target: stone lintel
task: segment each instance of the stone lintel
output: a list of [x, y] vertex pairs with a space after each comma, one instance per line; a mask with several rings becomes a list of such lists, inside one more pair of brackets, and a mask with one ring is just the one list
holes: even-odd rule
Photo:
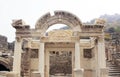
[[16, 33], [16, 37], [27, 38], [33, 37], [34, 38], [40, 38], [41, 34], [41, 32], [39, 30], [38, 32], [33, 30], [17, 30]]
[[51, 39], [48, 37], [41, 37], [40, 41], [43, 42], [75, 42], [79, 40], [79, 37], [71, 37], [64, 39], [64, 37], [59, 38], [61, 37], [59, 37]]

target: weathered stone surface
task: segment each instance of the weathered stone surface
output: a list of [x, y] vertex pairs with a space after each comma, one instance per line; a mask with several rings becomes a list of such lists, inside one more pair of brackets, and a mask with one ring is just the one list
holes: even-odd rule
[[[8, 71], [12, 70], [12, 66], [13, 62], [12, 64], [13, 60], [12, 55], [14, 54], [12, 54], [14, 49], [13, 44], [12, 42], [11, 44], [7, 42], [7, 37], [0, 35], [0, 68], [1, 66], [0, 71]], [[3, 65], [4, 68], [2, 68]]]
[[[14, 71], [18, 72], [20, 76], [27, 77], [31, 77], [29, 76], [36, 77], [42, 77], [59, 76], [63, 76], [82, 77], [86, 77], [89, 75], [84, 75], [84, 73], [88, 74], [94, 77], [98, 76], [99, 77], [106, 77], [107, 74], [98, 72], [102, 68], [106, 68], [105, 63], [104, 37], [104, 33], [103, 31], [104, 25], [102, 21], [96, 22], [96, 24], [90, 24], [92, 25], [86, 24], [82, 24], [82, 22], [74, 15], [68, 12], [62, 11], [55, 11], [53, 16], [49, 13], [48, 13], [44, 15], [39, 19], [38, 20], [35, 26], [35, 29], [31, 29], [27, 28], [26, 27], [22, 21], [23, 20], [18, 20], [14, 22], [12, 24], [16, 30], [16, 42], [14, 56]], [[60, 30], [52, 31], [46, 34], [46, 30], [51, 26], [55, 24], [63, 24], [67, 25], [72, 29], [70, 30]], [[87, 71], [83, 72], [84, 68], [85, 70], [90, 69]], [[85, 49], [89, 49], [86, 53]], [[89, 37], [87, 38], [80, 38], [82, 37]], [[96, 71], [91, 71], [91, 70], [95, 70]], [[27, 42], [23, 41], [26, 40]], [[66, 54], [62, 54], [65, 53], [67, 53]], [[37, 73], [34, 72], [37, 71]], [[65, 52], [70, 52], [68, 53]]]
[[13, 72], [8, 72], [6, 75], [6, 77], [19, 77], [18, 74], [19, 73]]
[[8, 48], [7, 37], [0, 35], [0, 52], [5, 52]]

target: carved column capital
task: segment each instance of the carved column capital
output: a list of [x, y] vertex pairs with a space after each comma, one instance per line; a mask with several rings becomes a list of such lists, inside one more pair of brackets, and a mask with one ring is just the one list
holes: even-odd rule
[[79, 36], [79, 31], [74, 31], [73, 34], [73, 36]]
[[23, 41], [22, 40], [22, 38], [20, 37], [16, 37], [16, 41], [19, 42]]
[[100, 42], [104, 42], [104, 36], [102, 35], [100, 36], [98, 36], [98, 41]]

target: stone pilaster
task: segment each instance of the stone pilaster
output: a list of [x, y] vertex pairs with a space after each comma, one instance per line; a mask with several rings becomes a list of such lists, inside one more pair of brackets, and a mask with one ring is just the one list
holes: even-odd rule
[[17, 36], [15, 43], [14, 55], [13, 66], [13, 72], [16, 72], [18, 76], [16, 77], [20, 77], [21, 69], [21, 60], [22, 46], [22, 39], [18, 37]]
[[39, 57], [39, 69], [38, 69], [40, 73], [41, 77], [44, 77], [44, 43], [42, 43], [40, 42]]
[[98, 77], [107, 77], [108, 73], [107, 74], [106, 62], [105, 51], [105, 47], [104, 36], [100, 36], [98, 39]]

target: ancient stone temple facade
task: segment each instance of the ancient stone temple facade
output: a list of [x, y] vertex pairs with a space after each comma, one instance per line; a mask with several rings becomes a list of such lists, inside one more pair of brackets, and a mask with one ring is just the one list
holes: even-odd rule
[[[35, 29], [31, 29], [29, 25], [27, 25], [21, 20], [14, 20], [12, 24], [12, 25], [16, 30], [16, 37], [14, 53], [13, 71], [7, 74], [7, 77], [106, 77], [108, 76], [107, 71], [105, 57], [104, 35], [103, 29], [104, 27], [104, 21], [100, 20], [95, 20], [97, 21], [93, 24], [83, 24], [79, 19], [79, 18], [72, 14], [68, 12], [62, 11], [55, 11], [53, 16], [49, 13], [46, 14], [39, 18], [37, 22], [36, 21]], [[46, 33], [46, 30], [51, 26], [55, 24], [64, 24], [70, 27], [72, 29], [68, 30], [56, 30]]]

